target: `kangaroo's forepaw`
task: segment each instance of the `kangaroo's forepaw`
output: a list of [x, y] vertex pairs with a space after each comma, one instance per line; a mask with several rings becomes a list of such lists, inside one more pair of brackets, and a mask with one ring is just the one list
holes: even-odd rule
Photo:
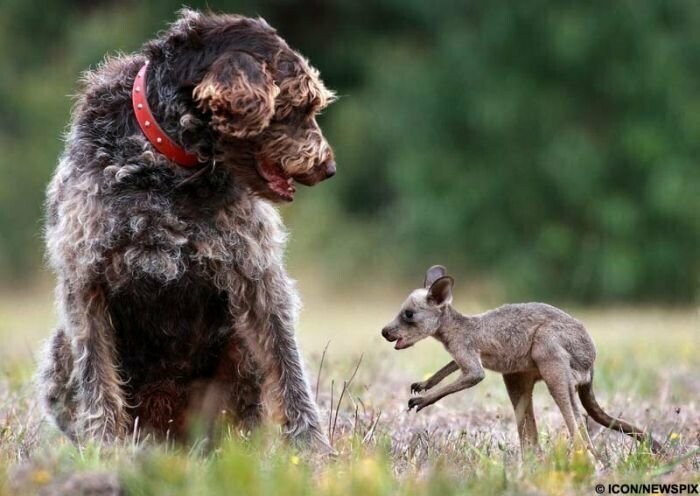
[[416, 382], [412, 384], [411, 383], [410, 389], [412, 394], [418, 393], [427, 389], [427, 385], [425, 381], [420, 381], [422, 382]]
[[432, 403], [426, 397], [420, 396], [416, 396], [418, 397], [413, 397], [409, 399], [408, 404], [408, 409], [409, 411], [415, 407], [417, 412], [421, 411], [424, 408]]

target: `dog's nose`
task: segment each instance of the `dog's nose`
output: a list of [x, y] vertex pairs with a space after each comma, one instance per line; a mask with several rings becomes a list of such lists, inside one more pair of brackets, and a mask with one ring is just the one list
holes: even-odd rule
[[389, 332], [387, 328], [383, 328], [381, 332], [381, 333], [384, 338], [388, 340], [389, 338]]
[[328, 160], [325, 164], [325, 178], [329, 178], [335, 175], [336, 173], [336, 165], [335, 161], [331, 159], [332, 160]]

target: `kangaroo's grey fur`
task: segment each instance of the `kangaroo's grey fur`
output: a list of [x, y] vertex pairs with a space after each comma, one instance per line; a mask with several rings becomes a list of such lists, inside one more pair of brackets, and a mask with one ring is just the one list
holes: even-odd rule
[[[431, 391], [421, 396], [412, 397], [408, 403], [409, 409], [415, 408], [419, 411], [448, 395], [474, 386], [484, 378], [484, 368], [501, 373], [514, 409], [522, 451], [539, 450], [538, 435], [532, 402], [533, 386], [538, 381], [543, 379], [561, 412], [572, 440], [580, 435], [592, 451], [592, 446], [575, 397], [577, 393], [584, 408], [594, 420], [606, 427], [623, 432], [639, 440], [649, 439], [652, 450], [658, 452], [662, 447], [640, 429], [624, 421], [611, 417], [598, 405], [592, 390], [593, 369], [596, 353], [592, 340], [582, 323], [558, 308], [542, 303], [509, 304], [477, 315], [462, 315], [451, 306], [453, 281], [443, 266], [433, 266], [428, 270], [423, 288], [414, 290], [402, 305], [399, 315], [381, 331], [387, 340], [396, 342], [395, 349], [406, 349], [425, 337], [431, 336], [441, 342], [454, 359], [428, 379], [411, 385], [411, 392]], [[457, 370], [461, 371], [460, 378], [447, 385], [433, 390], [442, 380]]]

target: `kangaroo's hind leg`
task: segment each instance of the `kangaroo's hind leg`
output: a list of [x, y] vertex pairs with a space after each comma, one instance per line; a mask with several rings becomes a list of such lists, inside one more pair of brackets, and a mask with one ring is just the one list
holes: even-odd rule
[[574, 402], [575, 384], [568, 361], [557, 353], [544, 353], [535, 358], [535, 350], [533, 350], [533, 357], [536, 362], [541, 376], [547, 386], [549, 391], [562, 414], [572, 443], [577, 439], [582, 441], [589, 450], [593, 451], [589, 437], [583, 434], [585, 427], [584, 421]]
[[534, 385], [538, 377], [537, 373], [529, 372], [519, 372], [521, 373], [504, 374], [503, 377], [510, 400], [514, 409], [517, 427], [520, 441], [521, 453], [524, 456], [526, 452], [531, 451], [539, 452], [538, 433], [534, 413], [532, 396]]
[[584, 442], [590, 451], [595, 455], [595, 452], [592, 441], [590, 437], [586, 421], [586, 419], [581, 412], [577, 399], [578, 395], [577, 392], [578, 386], [572, 381], [569, 388], [570, 402], [574, 412], [574, 416], [577, 421], [579, 434], [581, 435]]
[[560, 346], [555, 338], [559, 332], [547, 333], [548, 329], [542, 329], [539, 334], [541, 338], [532, 346], [532, 357], [540, 374], [562, 415], [572, 443], [577, 439], [583, 442], [589, 450], [594, 451], [586, 431], [586, 426], [574, 400], [577, 383], [574, 372], [571, 368], [571, 358], [567, 351]]

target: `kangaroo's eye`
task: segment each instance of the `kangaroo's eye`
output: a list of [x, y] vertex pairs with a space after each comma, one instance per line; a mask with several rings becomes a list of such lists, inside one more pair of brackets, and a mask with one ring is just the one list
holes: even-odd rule
[[413, 319], [414, 313], [412, 310], [407, 309], [405, 310], [404, 310], [402, 315], [404, 319], [404, 320], [409, 321]]

